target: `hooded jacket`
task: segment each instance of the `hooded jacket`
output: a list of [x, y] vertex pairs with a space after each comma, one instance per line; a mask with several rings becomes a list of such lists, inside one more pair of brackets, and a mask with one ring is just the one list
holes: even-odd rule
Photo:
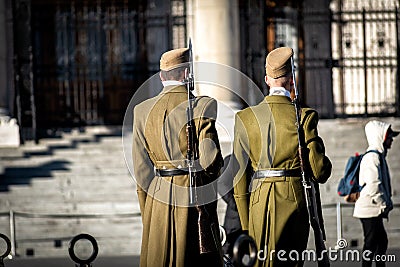
[[386, 151], [383, 145], [387, 131], [391, 127], [389, 123], [378, 121], [371, 121], [366, 124], [365, 129], [366, 137], [368, 142], [368, 146], [367, 150], [376, 150], [381, 153], [369, 153], [364, 156], [360, 164], [359, 183], [363, 188], [360, 193], [360, 198], [356, 201], [353, 216], [359, 218], [369, 218], [376, 217], [383, 214], [385, 218], [393, 207], [391, 199], [391, 191], [390, 176], [386, 160]]

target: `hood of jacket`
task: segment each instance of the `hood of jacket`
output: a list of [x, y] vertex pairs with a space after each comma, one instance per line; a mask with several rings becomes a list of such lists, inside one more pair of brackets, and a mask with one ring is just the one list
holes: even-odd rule
[[373, 149], [382, 152], [384, 151], [384, 147], [383, 145], [387, 131], [390, 126], [390, 124], [385, 122], [373, 120], [367, 123], [365, 127], [365, 132], [368, 144], [368, 150], [372, 150]]

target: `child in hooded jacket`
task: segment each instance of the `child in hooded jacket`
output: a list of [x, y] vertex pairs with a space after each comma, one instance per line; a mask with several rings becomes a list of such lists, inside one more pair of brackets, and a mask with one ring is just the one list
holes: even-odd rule
[[[383, 219], [388, 217], [389, 212], [393, 209], [393, 204], [391, 198], [391, 182], [390, 175], [386, 159], [387, 152], [391, 147], [393, 139], [399, 132], [393, 131], [390, 124], [385, 122], [373, 120], [368, 122], [365, 127], [365, 131], [368, 144], [367, 150], [376, 150], [380, 153], [367, 153], [363, 158], [360, 165], [359, 182], [363, 189], [361, 190], [359, 199], [356, 201], [353, 216], [360, 219], [363, 228], [364, 238], [362, 266], [372, 266], [373, 259], [378, 259], [379, 256], [385, 255], [388, 245], [388, 241], [387, 234], [384, 227]], [[376, 266], [385, 266], [385, 262], [376, 260]]]

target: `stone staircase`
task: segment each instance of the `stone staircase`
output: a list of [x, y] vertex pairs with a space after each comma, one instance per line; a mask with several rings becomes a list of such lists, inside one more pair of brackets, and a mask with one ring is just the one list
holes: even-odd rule
[[12, 218], [15, 223], [16, 254], [20, 256], [51, 257], [68, 256], [68, 244], [72, 237], [81, 233], [87, 233], [93, 235], [99, 244], [102, 255], [128, 255], [139, 254], [141, 235], [141, 223], [137, 201], [136, 186], [127, 169], [122, 151], [121, 127], [89, 127], [82, 131], [76, 130], [59, 132], [60, 138], [41, 139], [39, 144], [28, 143], [13, 151], [2, 150], [1, 155], [2, 175], [0, 179], [0, 211], [4, 215], [0, 217], [0, 231], [10, 237], [11, 235], [9, 211], [13, 211]]
[[[10, 237], [11, 232], [15, 232], [16, 248], [15, 252], [20, 257], [68, 257], [68, 245], [73, 236], [82, 233], [92, 234], [99, 244], [99, 256], [116, 256], [139, 255], [141, 239], [141, 222], [135, 184], [126, 167], [122, 146], [121, 127], [95, 126], [80, 130], [60, 131], [57, 138], [45, 138], [40, 140], [39, 144], [27, 143], [16, 149], [0, 149], [0, 231]], [[328, 155], [333, 163], [333, 173], [331, 179], [321, 187], [322, 202], [325, 206], [324, 215], [329, 247], [334, 247], [337, 239], [337, 229], [335, 204], [343, 200], [337, 196], [336, 188], [348, 157], [356, 152], [363, 152], [366, 146], [363, 128], [367, 119], [337, 119], [335, 120], [321, 120], [319, 126], [320, 134], [324, 140]], [[359, 248], [362, 244], [361, 224], [351, 216], [353, 207], [342, 207], [343, 226], [342, 235], [352, 247]], [[393, 179], [394, 203], [400, 203], [400, 140], [395, 140], [389, 153], [388, 160]], [[390, 222], [386, 223], [389, 235], [389, 247], [400, 248], [400, 209], [398, 205], [391, 214]], [[383, 120], [390, 121], [395, 129], [400, 129], [400, 118], [388, 118]], [[219, 219], [223, 222], [225, 206], [222, 200], [219, 200]], [[15, 221], [14, 230], [10, 228], [10, 216], [9, 211], [13, 211], [11, 218]], [[229, 144], [222, 144], [226, 156]], [[309, 245], [313, 248], [312, 230]]]

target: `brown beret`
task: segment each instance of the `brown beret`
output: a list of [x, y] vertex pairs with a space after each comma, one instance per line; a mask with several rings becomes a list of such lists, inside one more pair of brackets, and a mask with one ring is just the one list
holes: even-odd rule
[[268, 76], [275, 79], [286, 75], [291, 72], [291, 58], [293, 54], [293, 49], [289, 47], [280, 47], [271, 51], [266, 58], [266, 72]]
[[161, 57], [160, 62], [160, 69], [166, 71], [168, 71], [181, 65], [189, 62], [189, 49], [187, 48], [178, 48], [180, 49], [176, 49], [165, 52]]

